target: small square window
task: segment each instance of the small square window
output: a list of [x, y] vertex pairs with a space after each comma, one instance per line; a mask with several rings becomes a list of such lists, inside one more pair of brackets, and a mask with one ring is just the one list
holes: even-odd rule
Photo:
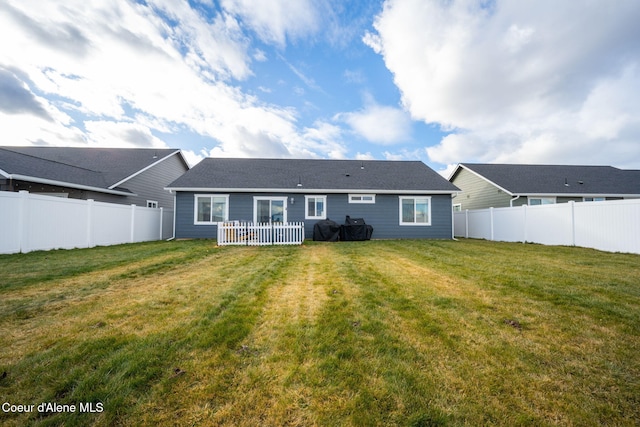
[[147, 207], [150, 208], [159, 208], [158, 203], [157, 201], [147, 200]]

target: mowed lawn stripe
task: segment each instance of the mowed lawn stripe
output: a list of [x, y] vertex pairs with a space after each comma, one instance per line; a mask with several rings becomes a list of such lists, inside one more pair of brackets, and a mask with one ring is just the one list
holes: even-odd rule
[[[632, 414], [636, 398], [628, 398], [638, 387], [638, 377], [632, 379], [631, 372], [638, 372], [638, 341], [632, 318], [638, 320], [638, 298], [626, 299], [623, 304], [619, 295], [614, 300], [600, 292], [592, 292], [583, 299], [579, 295], [587, 293], [597, 284], [585, 284], [579, 273], [566, 276], [562, 261], [548, 266], [546, 256], [527, 260], [529, 275], [544, 269], [548, 281], [537, 284], [520, 269], [509, 245], [497, 246], [503, 253], [494, 253], [493, 261], [515, 261], [510, 267], [493, 262], [499, 273], [475, 274], [490, 280], [471, 281], [443, 274], [424, 266], [441, 264], [443, 255], [403, 248], [398, 242], [390, 242], [389, 248], [358, 260], [363, 269], [382, 272], [388, 278], [375, 294], [385, 301], [397, 301], [395, 305], [409, 322], [420, 326], [416, 340], [434, 330], [433, 320], [438, 319], [437, 332], [446, 334], [429, 350], [437, 360], [448, 360], [433, 372], [438, 376], [445, 399], [441, 408], [461, 420], [476, 418], [479, 413], [485, 414], [482, 423], [501, 418], [509, 423], [575, 423], [588, 425], [594, 422], [593, 410], [601, 414], [600, 423], [607, 423], [616, 411]], [[625, 276], [621, 280], [613, 274], [603, 279], [613, 287], [633, 286]], [[453, 396], [475, 395], [475, 401], [456, 402], [452, 405], [445, 403]], [[586, 250], [587, 255], [598, 255], [604, 265], [608, 256], [614, 261], [621, 256]], [[622, 408], [601, 397], [608, 393], [615, 394], [612, 400], [625, 402]], [[559, 288], [551, 296], [544, 293], [552, 282]], [[478, 261], [472, 268], [485, 273], [489, 268]], [[528, 285], [509, 286], [517, 277]], [[567, 304], [557, 295], [574, 295]], [[412, 336], [409, 331], [398, 331], [398, 336]], [[623, 308], [610, 308], [609, 304], [620, 302]], [[421, 310], [409, 309], [420, 301]], [[630, 272], [637, 275], [639, 269], [634, 265]], [[602, 275], [587, 271], [585, 277]], [[573, 389], [583, 393], [566, 394]], [[393, 259], [394, 263], [384, 263], [384, 259]], [[635, 257], [620, 255], [631, 260]]]
[[[102, 270], [108, 270], [121, 267], [126, 271], [130, 265], [139, 261], [144, 262], [149, 259], [166, 256], [177, 259], [183, 256], [186, 262], [191, 256], [197, 257], [202, 256], [202, 242], [192, 241], [177, 245], [173, 242], [155, 242], [141, 243], [133, 245], [129, 244], [92, 248], [88, 250], [68, 250], [38, 251], [25, 254], [13, 255], [0, 255], [0, 291], [14, 289], [26, 290], [28, 286], [41, 286], [50, 281], [61, 279], [68, 279], [78, 275], [87, 274], [94, 274]], [[216, 244], [209, 243], [212, 248]]]
[[[94, 297], [117, 283], [131, 284], [136, 277], [153, 276], [186, 265], [207, 255], [207, 251], [197, 250], [187, 247], [179, 251], [144, 251], [145, 246], [141, 246], [136, 254], [129, 252], [131, 256], [126, 262], [120, 261], [115, 262], [107, 258], [103, 264], [98, 265], [92, 270], [80, 266], [77, 260], [83, 257], [75, 257], [76, 251], [62, 251], [54, 252], [43, 262], [49, 265], [47, 276], [42, 281], [22, 280], [11, 274], [3, 274], [7, 268], [3, 266], [0, 281], [3, 297], [0, 303], [0, 310], [4, 315], [0, 322], [27, 319], [37, 313], [42, 314], [42, 310], [58, 311], [60, 307], [86, 297]], [[20, 270], [39, 269], [38, 265], [42, 257], [42, 253], [26, 255], [25, 262], [21, 265]]]
[[[250, 330], [251, 312], [259, 309], [258, 298], [264, 287], [264, 278], [286, 267], [287, 258], [259, 250], [217, 249], [209, 253], [207, 247], [200, 247], [204, 258], [191, 263], [182, 264], [160, 276], [156, 270], [150, 277], [125, 278], [120, 271], [114, 271], [114, 278], [107, 288], [94, 288], [100, 303], [91, 298], [84, 298], [76, 304], [70, 302], [60, 311], [37, 314], [12, 327], [13, 342], [2, 340], [12, 352], [3, 353], [1, 369], [12, 374], [5, 380], [20, 393], [11, 397], [15, 400], [32, 401], [36, 395], [42, 401], [103, 401], [106, 409], [97, 419], [98, 424], [109, 425], [144, 406], [136, 405], [153, 389], [164, 384], [176, 374], [174, 366], [191, 351], [227, 351]], [[34, 341], [24, 338], [33, 348], [20, 347], [21, 334], [28, 333], [42, 338]], [[73, 418], [81, 425], [89, 415]], [[52, 420], [65, 415], [53, 415], [47, 419]], [[84, 309], [88, 303], [93, 310]], [[214, 359], [206, 357], [208, 364]], [[219, 385], [226, 390], [229, 385]]]
[[216, 271], [216, 278], [210, 283], [201, 286], [218, 286], [224, 290], [213, 298], [203, 296], [196, 305], [192, 319], [181, 332], [182, 338], [178, 341], [181, 351], [175, 362], [174, 374], [154, 386], [153, 391], [142, 399], [133, 417], [142, 419], [147, 424], [172, 424], [177, 419], [188, 424], [210, 423], [223, 412], [238, 384], [235, 376], [244, 371], [244, 352], [242, 343], [255, 328], [260, 314], [268, 300], [267, 293], [291, 267], [295, 260], [295, 253], [299, 248], [286, 247], [276, 248], [251, 248], [242, 247], [220, 249], [228, 263], [223, 267], [212, 264], [201, 269]]
[[[190, 280], [183, 272], [195, 267], [189, 267], [203, 258], [212, 256], [210, 252], [201, 248], [197, 251], [190, 250], [166, 253], [154, 251], [146, 252], [143, 244], [139, 249], [146, 259], [135, 253], [133, 261], [127, 264], [97, 270], [93, 272], [73, 274], [69, 277], [49, 279], [38, 285], [31, 283], [20, 287], [16, 286], [3, 291], [3, 297], [0, 301], [0, 331], [9, 351], [1, 353], [0, 363], [6, 363], [17, 355], [49, 348], [62, 337], [72, 333], [78, 339], [96, 334], [95, 329], [109, 325], [130, 328], [128, 332], [141, 329], [140, 324], [159, 328], [162, 323], [155, 323], [153, 314], [145, 312], [144, 319], [135, 316], [137, 301], [141, 299], [153, 304], [170, 308], [160, 289], [175, 282], [173, 278], [182, 276]], [[65, 260], [79, 251], [61, 251], [53, 253]], [[172, 273], [162, 279], [162, 271]]]
[[240, 359], [241, 365], [232, 378], [234, 386], [225, 393], [224, 404], [218, 406], [209, 419], [212, 424], [233, 426], [252, 425], [259, 419], [263, 425], [313, 425], [317, 422], [310, 407], [314, 401], [314, 391], [304, 380], [310, 365], [317, 362], [310, 357], [310, 349], [313, 345], [313, 332], [317, 327], [318, 313], [327, 303], [330, 284], [340, 279], [331, 271], [331, 252], [329, 247], [292, 248], [287, 256], [290, 260], [289, 269], [275, 281], [270, 282], [265, 294], [266, 300], [251, 332], [236, 348], [234, 356]]

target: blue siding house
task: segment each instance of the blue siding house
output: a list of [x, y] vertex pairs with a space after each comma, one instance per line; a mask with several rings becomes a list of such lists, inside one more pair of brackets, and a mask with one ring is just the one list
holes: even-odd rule
[[423, 238], [452, 239], [452, 195], [460, 190], [420, 161], [380, 161], [293, 159], [248, 159], [206, 158], [172, 183], [166, 188], [175, 194], [175, 238], [216, 238], [218, 221], [278, 222], [305, 222], [305, 238], [312, 238], [313, 227], [317, 221], [329, 219], [342, 224], [348, 214], [353, 218], [364, 218], [366, 223], [373, 226], [373, 238], [383, 239], [396, 238]]

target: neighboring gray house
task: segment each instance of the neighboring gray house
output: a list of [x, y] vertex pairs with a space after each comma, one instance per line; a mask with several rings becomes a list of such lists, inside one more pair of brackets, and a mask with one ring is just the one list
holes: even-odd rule
[[344, 223], [345, 217], [362, 218], [374, 228], [373, 238], [452, 238], [452, 211], [451, 197], [458, 189], [420, 161], [376, 161], [297, 159], [241, 159], [207, 158], [169, 185], [168, 189], [176, 194], [176, 238], [216, 238], [217, 221], [243, 220], [253, 222], [304, 222], [306, 238], [311, 238], [314, 224], [321, 219], [330, 219], [340, 224]]
[[457, 167], [448, 180], [462, 190], [453, 199], [454, 210], [480, 209], [492, 207], [500, 207], [519, 206], [525, 204], [534, 205], [558, 203], [623, 199], [640, 197], [640, 170], [623, 170], [608, 166], [533, 165], [511, 164], [481, 164], [461, 163]]
[[173, 196], [163, 189], [188, 170], [189, 165], [179, 149], [80, 148], [60, 147], [8, 147], [0, 147], [0, 191], [14, 191], [26, 190], [32, 193], [79, 199], [93, 199], [97, 201], [124, 204], [134, 204], [138, 206], [173, 208], [174, 203]]

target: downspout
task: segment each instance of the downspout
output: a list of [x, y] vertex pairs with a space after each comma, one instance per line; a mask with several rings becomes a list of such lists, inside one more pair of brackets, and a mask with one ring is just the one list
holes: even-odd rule
[[515, 198], [510, 199], [510, 207], [513, 207], [513, 202], [520, 198], [522, 196], [518, 195], [514, 197]]
[[[453, 207], [452, 205], [451, 213], [452, 217], [451, 218], [452, 224], [451, 222], [452, 234], [452, 239], [453, 241], [457, 241], [459, 240], [455, 238], [455, 212], [453, 211]], [[458, 195], [458, 193], [452, 193], [451, 195], [451, 199], [452, 199]]]
[[[172, 237], [169, 238], [165, 241], [170, 241], [175, 240], [176, 222], [176, 195], [174, 192], [174, 200], [173, 219], [173, 224]], [[168, 191], [171, 193], [173, 193], [172, 189]]]

